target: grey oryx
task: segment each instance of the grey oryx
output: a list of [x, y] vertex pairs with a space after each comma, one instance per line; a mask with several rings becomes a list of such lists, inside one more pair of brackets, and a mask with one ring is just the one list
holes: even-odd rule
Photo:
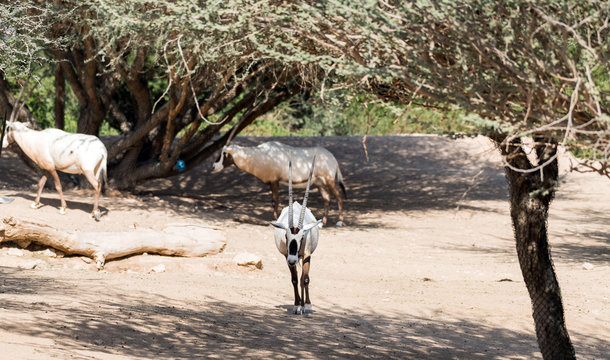
[[294, 188], [303, 188], [307, 180], [307, 174], [311, 170], [308, 159], [315, 155], [317, 156], [318, 165], [313, 173], [312, 183], [318, 188], [324, 201], [324, 213], [322, 219], [322, 223], [326, 225], [331, 199], [330, 193], [337, 199], [339, 214], [337, 226], [343, 226], [343, 199], [339, 190], [340, 187], [344, 197], [346, 197], [345, 187], [338, 163], [334, 156], [326, 149], [322, 147], [293, 147], [273, 140], [253, 147], [234, 145], [225, 145], [213, 166], [213, 174], [233, 164], [242, 170], [256, 177], [264, 183], [270, 186], [272, 194], [273, 217], [277, 219], [279, 212], [279, 184], [288, 185], [289, 174], [285, 164], [291, 161], [294, 167], [294, 172], [291, 176]]
[[[276, 245], [281, 254], [285, 255], [291, 274], [291, 278], [294, 290], [294, 305], [293, 310], [294, 314], [308, 313], [312, 311], [312, 307], [309, 296], [309, 284], [310, 280], [309, 275], [311, 256], [317, 246], [319, 235], [318, 226], [321, 220], [316, 220], [313, 214], [307, 207], [307, 202], [316, 156], [314, 156], [306, 188], [302, 206], [297, 202], [293, 202], [292, 189], [292, 163], [289, 161], [288, 171], [289, 175], [288, 181], [289, 191], [289, 205], [283, 209], [280, 216], [276, 221], [270, 223], [275, 227], [274, 234]], [[302, 263], [302, 274], [300, 279], [301, 289], [301, 294], [299, 297], [297, 263]]]
[[105, 146], [97, 137], [90, 135], [68, 133], [58, 129], [47, 129], [40, 131], [29, 129], [24, 123], [8, 121], [3, 147], [16, 143], [27, 156], [33, 161], [45, 172], [38, 184], [37, 196], [31, 208], [41, 208], [40, 197], [48, 177], [52, 175], [60, 200], [60, 213], [64, 215], [67, 206], [63, 196], [62, 187], [56, 170], [72, 174], [83, 174], [95, 190], [95, 194], [92, 215], [98, 221], [101, 215], [98, 206], [102, 185], [102, 179], [106, 182], [107, 151]]

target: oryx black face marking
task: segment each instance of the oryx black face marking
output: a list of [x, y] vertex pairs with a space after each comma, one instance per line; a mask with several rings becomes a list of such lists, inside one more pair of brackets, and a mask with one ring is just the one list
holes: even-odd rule
[[289, 245], [288, 252], [289, 255], [295, 255], [296, 257], [298, 250], [298, 245], [296, 240], [292, 240]]
[[222, 163], [223, 167], [228, 167], [234, 164], [233, 158], [231, 154], [227, 152], [224, 152], [223, 155], [223, 161]]

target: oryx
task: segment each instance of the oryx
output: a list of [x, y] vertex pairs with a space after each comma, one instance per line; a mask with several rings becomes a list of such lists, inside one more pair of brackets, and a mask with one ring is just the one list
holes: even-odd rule
[[235, 165], [242, 170], [256, 177], [264, 183], [270, 186], [272, 194], [273, 217], [277, 219], [279, 212], [279, 184], [288, 185], [289, 175], [286, 165], [289, 161], [293, 164], [292, 182], [294, 187], [304, 187], [308, 180], [307, 175], [311, 170], [309, 160], [315, 153], [318, 163], [313, 173], [311, 181], [319, 190], [324, 202], [324, 213], [321, 221], [326, 225], [331, 199], [331, 194], [337, 199], [339, 214], [337, 226], [343, 226], [343, 200], [341, 193], [346, 197], [345, 187], [340, 169], [336, 158], [326, 149], [322, 147], [294, 147], [272, 140], [253, 147], [241, 146], [232, 144], [224, 146], [218, 158], [213, 165], [213, 173], [218, 172], [228, 166]]
[[[292, 161], [288, 162], [289, 205], [284, 208], [276, 221], [270, 223], [275, 227], [274, 234], [276, 245], [281, 254], [285, 256], [291, 275], [295, 298], [293, 310], [295, 314], [307, 313], [313, 311], [309, 295], [309, 273], [312, 254], [317, 247], [319, 235], [318, 226], [321, 220], [316, 220], [313, 214], [307, 207], [307, 202], [316, 156], [314, 155], [307, 183], [302, 207], [298, 202], [293, 202], [292, 189]], [[302, 264], [302, 274], [300, 279], [301, 289], [301, 296], [298, 287], [299, 282], [297, 264]]]
[[15, 142], [26, 155], [40, 167], [45, 172], [38, 183], [37, 196], [31, 208], [41, 208], [40, 199], [43, 188], [49, 176], [53, 178], [55, 186], [60, 198], [60, 213], [64, 215], [67, 205], [63, 197], [62, 189], [57, 170], [72, 174], [83, 174], [95, 190], [95, 194], [92, 215], [98, 221], [101, 215], [98, 206], [100, 194], [102, 187], [102, 180], [106, 182], [107, 150], [99, 138], [91, 135], [68, 133], [58, 129], [47, 129], [40, 131], [30, 129], [23, 123], [11, 121], [7, 121], [7, 127], [5, 137], [1, 143], [4, 148]]

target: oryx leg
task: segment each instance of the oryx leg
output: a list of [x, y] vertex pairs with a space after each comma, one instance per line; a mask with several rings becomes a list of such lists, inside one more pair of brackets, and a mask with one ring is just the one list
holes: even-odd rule
[[301, 314], [302, 310], [301, 303], [301, 299], [299, 295], [298, 284], [298, 278], [297, 267], [295, 266], [289, 266], [289, 267], [291, 274], [291, 279], [293, 286], [295, 299], [293, 309], [293, 313], [296, 314]]
[[275, 181], [277, 182], [273, 182], [269, 183], [271, 189], [272, 195], [273, 219], [277, 219], [279, 216], [279, 181]]
[[333, 195], [337, 200], [339, 212], [338, 223], [337, 221], [337, 226], [342, 226], [344, 217], [343, 216], [343, 199], [341, 194], [339, 190], [336, 185], [336, 183], [333, 179], [333, 181], [329, 181], [329, 188], [331, 191]]
[[50, 171], [49, 171], [53, 178], [55, 186], [60, 198], [60, 214], [65, 214], [65, 213], [67, 206], [63, 196], [62, 186], [58, 175], [56, 170], [52, 170]]
[[318, 188], [323, 199], [324, 205], [324, 211], [322, 219], [322, 222], [325, 226], [327, 222], [327, 219], [330, 207], [331, 198], [327, 188], [323, 185], [319, 185]]
[[101, 193], [102, 182], [97, 179], [94, 174], [92, 170], [86, 170], [82, 172], [93, 187], [95, 191], [94, 201], [93, 208], [91, 215], [97, 222], [100, 218], [100, 212], [98, 208], [99, 202], [100, 193]]
[[307, 257], [303, 262], [302, 274], [301, 279], [301, 291], [302, 295], [301, 304], [303, 307], [303, 313], [305, 314], [313, 312], [311, 302], [309, 296], [309, 284], [310, 280], [309, 276], [310, 262], [310, 257]]
[[41, 194], [46, 183], [48, 176], [50, 175], [48, 171], [45, 171], [38, 183], [37, 195], [34, 202], [32, 203], [30, 207], [34, 209], [37, 209], [41, 207], [40, 200]]

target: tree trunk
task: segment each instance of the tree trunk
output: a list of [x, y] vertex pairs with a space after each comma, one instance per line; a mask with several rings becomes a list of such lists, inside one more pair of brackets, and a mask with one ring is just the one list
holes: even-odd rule
[[[512, 168], [508, 166], [505, 169], [510, 191], [511, 214], [516, 242], [516, 247], [521, 270], [531, 299], [538, 343], [544, 359], [575, 359], [575, 353], [566, 328], [561, 295], [549, 249], [547, 227], [548, 211], [558, 183], [558, 163], [556, 158], [551, 160], [556, 153], [557, 145], [547, 140], [537, 139], [536, 151], [539, 165], [551, 161], [541, 170], [533, 170], [536, 164], [531, 164], [517, 140], [507, 147], [505, 143], [499, 146]], [[519, 171], [513, 168], [524, 170]]]
[[52, 247], [67, 254], [75, 254], [87, 256], [96, 261], [98, 269], [102, 268], [107, 260], [145, 252], [166, 255], [190, 257], [199, 257], [217, 254], [223, 250], [226, 244], [226, 234], [221, 230], [191, 225], [180, 225], [168, 226], [162, 232], [149, 229], [139, 229], [127, 232], [93, 232], [61, 231], [48, 225], [36, 223], [7, 216], [0, 225], [0, 243], [4, 241], [12, 241], [23, 247], [27, 247], [33, 242]]
[[[190, 170], [205, 160], [224, 145], [231, 131], [228, 131], [223, 137], [209, 142], [208, 146], [194, 147], [188, 152], [183, 151], [189, 147], [184, 143], [184, 136], [177, 141], [175, 137], [171, 140], [176, 142], [177, 151], [173, 149], [174, 154], [164, 160], [161, 158], [139, 164], [134, 156], [141, 152], [142, 141], [133, 145], [132, 149], [137, 149], [138, 153], [133, 153], [128, 150], [120, 165], [111, 170], [112, 186], [120, 190], [133, 189], [136, 185], [151, 179], [174, 176], [181, 173], [173, 167], [178, 158], [185, 160], [186, 170]], [[301, 89], [299, 83], [293, 83], [288, 86], [279, 88], [257, 104], [254, 103], [255, 96], [252, 100], [244, 102], [244, 108], [250, 107], [238, 120], [236, 134], [259, 117], [270, 111], [283, 101], [288, 99]], [[213, 132], [210, 132], [208, 140], [212, 140]], [[233, 113], [230, 118], [237, 114]]]
[[65, 79], [63, 71], [61, 65], [55, 64], [55, 99], [54, 106], [55, 124], [55, 128], [63, 130], [65, 127]]
[[81, 110], [79, 116], [77, 127], [77, 132], [79, 133], [93, 135], [97, 136], [98, 134], [105, 116], [105, 112], [98, 109], [92, 109], [81, 105]]

